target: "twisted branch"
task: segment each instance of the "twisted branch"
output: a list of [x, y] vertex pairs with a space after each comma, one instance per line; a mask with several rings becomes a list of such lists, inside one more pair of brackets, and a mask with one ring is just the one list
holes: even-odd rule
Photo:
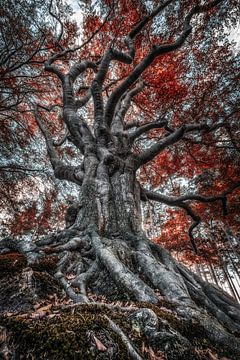
[[142, 200], [146, 200], [146, 198], [151, 200], [160, 202], [170, 206], [178, 207], [184, 209], [188, 215], [192, 218], [193, 222], [189, 229], [189, 235], [191, 243], [195, 252], [197, 253], [197, 248], [194, 239], [193, 234], [193, 230], [201, 223], [201, 218], [196, 214], [194, 212], [190, 205], [186, 201], [195, 201], [205, 203], [209, 203], [217, 201], [222, 201], [223, 214], [227, 216], [227, 195], [233, 192], [236, 188], [240, 187], [240, 182], [237, 182], [228, 189], [221, 194], [216, 196], [206, 196], [195, 194], [188, 194], [181, 196], [177, 197], [173, 196], [169, 196], [141, 188], [141, 194]]
[[51, 135], [48, 130], [44, 125], [42, 121], [39, 113], [38, 108], [39, 105], [36, 105], [34, 109], [35, 118], [38, 125], [45, 139], [48, 154], [52, 167], [54, 171], [54, 174], [58, 179], [63, 180], [67, 180], [75, 183], [79, 185], [81, 185], [83, 178], [84, 174], [81, 170], [81, 166], [75, 166], [75, 167], [68, 165], [66, 165], [60, 160], [54, 147], [53, 141]]

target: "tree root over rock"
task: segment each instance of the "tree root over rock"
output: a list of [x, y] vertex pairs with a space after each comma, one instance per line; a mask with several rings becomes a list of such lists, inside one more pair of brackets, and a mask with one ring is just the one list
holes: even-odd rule
[[[172, 313], [170, 309], [152, 305], [153, 309], [139, 307], [148, 304], [136, 303], [139, 309], [132, 309], [128, 311], [122, 307], [99, 306], [98, 304], [89, 304], [53, 307], [41, 319], [32, 313], [7, 314], [0, 316], [1, 330], [2, 337], [0, 347], [5, 359], [12, 359], [21, 357], [25, 358], [48, 359], [111, 359], [121, 360], [134, 359], [154, 359], [153, 354], [158, 359], [207, 359], [200, 356], [201, 352], [208, 351], [213, 354], [219, 353], [218, 349], [214, 348], [204, 337], [203, 329], [197, 324], [187, 322], [182, 320]], [[221, 354], [233, 359], [229, 354], [222, 352]], [[152, 350], [147, 353], [146, 349]], [[220, 359], [216, 355], [215, 359]]]
[[[14, 242], [12, 248], [17, 259], [14, 266], [22, 273], [19, 283], [21, 296], [27, 292], [32, 301], [28, 307], [16, 309], [20, 315], [2, 316], [1, 323], [14, 345], [9, 351], [20, 355], [23, 348], [26, 353], [35, 354], [36, 358], [59, 359], [86, 359], [148, 359], [153, 352], [169, 359], [202, 359], [197, 350], [211, 349], [220, 356], [226, 356], [231, 359], [238, 359], [240, 355], [240, 342], [236, 334], [240, 333], [239, 314], [239, 305], [229, 296], [212, 285], [205, 283], [183, 266], [174, 260], [167, 251], [147, 240], [143, 234], [126, 234], [125, 237], [104, 238], [94, 231], [89, 232], [64, 231], [61, 236], [41, 240], [32, 246], [27, 246], [23, 240], [21, 245]], [[25, 311], [34, 313], [34, 306], [39, 300], [33, 280], [36, 271], [58, 282], [72, 302], [69, 306], [58, 301], [60, 306], [51, 308], [51, 312], [43, 315], [37, 322], [34, 315], [28, 316], [24, 321], [21, 314]], [[152, 351], [141, 353], [143, 342]], [[14, 309], [3, 308], [5, 315]], [[30, 332], [35, 340], [34, 345], [29, 339]], [[8, 251], [11, 251], [11, 241], [7, 240]], [[15, 337], [20, 330], [22, 335], [19, 340]], [[39, 338], [40, 334], [45, 339], [42, 344]], [[5, 259], [14, 255], [4, 254]], [[6, 250], [6, 241], [1, 244]], [[6, 349], [6, 340], [3, 347]], [[92, 320], [86, 322], [86, 318]], [[88, 336], [89, 330], [92, 335]], [[63, 333], [68, 335], [64, 338]], [[85, 329], [80, 331], [79, 327]]]

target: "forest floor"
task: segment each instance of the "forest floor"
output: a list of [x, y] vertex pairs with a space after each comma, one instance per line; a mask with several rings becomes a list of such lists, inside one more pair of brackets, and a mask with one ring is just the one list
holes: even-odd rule
[[[177, 316], [172, 303], [166, 301], [159, 294], [159, 303], [155, 305], [130, 301], [108, 301], [105, 297], [90, 295], [91, 304], [75, 304], [66, 297], [57, 282], [50, 274], [55, 259], [48, 260], [48, 264], [42, 264], [32, 268], [28, 267], [23, 256], [16, 253], [0, 255], [0, 359], [57, 359], [102, 359], [125, 360], [134, 358], [133, 352], [135, 351], [135, 359], [160, 360], [185, 359], [219, 360], [236, 359], [222, 348], [217, 348], [208, 341], [201, 326], [196, 322], [189, 323]], [[171, 341], [157, 344], [150, 341], [135, 321], [133, 315], [140, 308], [152, 309], [157, 316], [159, 329], [161, 333], [161, 327], [170, 327], [170, 332], [175, 330], [190, 342], [190, 347], [182, 347]]]

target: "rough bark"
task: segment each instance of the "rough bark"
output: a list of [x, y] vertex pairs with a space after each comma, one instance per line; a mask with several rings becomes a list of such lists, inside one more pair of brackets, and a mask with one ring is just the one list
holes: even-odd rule
[[[204, 332], [209, 342], [225, 349], [230, 352], [233, 359], [239, 356], [240, 343], [235, 335], [240, 332], [240, 307], [233, 299], [215, 286], [205, 283], [201, 279], [171, 257], [169, 253], [158, 245], [151, 243], [144, 234], [141, 228], [140, 195], [140, 188], [135, 175], [134, 163], [128, 159], [128, 166], [120, 167], [113, 159], [107, 167], [104, 160], [93, 155], [80, 191], [79, 203], [74, 207], [75, 215], [75, 221], [71, 218], [72, 224], [66, 230], [54, 235], [41, 239], [34, 245], [23, 239], [17, 242], [9, 238], [2, 240], [1, 245], [2, 251], [18, 251], [26, 257], [29, 266], [34, 266], [51, 256], [57, 256], [57, 263], [51, 272], [70, 298], [76, 303], [92, 303], [90, 294], [94, 293], [99, 296], [103, 296], [110, 300], [128, 300], [158, 305], [162, 297], [174, 305], [176, 315], [188, 322], [197, 322]], [[171, 331], [166, 327], [161, 329], [156, 325], [155, 331], [147, 330], [156, 315], [140, 311], [135, 318], [150, 344], [161, 350], [167, 345], [171, 347], [175, 344], [186, 349], [191, 347], [187, 338], [175, 330]], [[120, 335], [126, 344], [126, 336], [110, 321], [110, 327]], [[127, 346], [132, 352], [132, 357], [141, 358], [129, 342]]]

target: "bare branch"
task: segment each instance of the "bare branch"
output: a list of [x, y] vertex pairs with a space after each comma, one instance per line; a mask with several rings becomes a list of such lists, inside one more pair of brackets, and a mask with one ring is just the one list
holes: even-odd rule
[[225, 216], [227, 213], [227, 195], [233, 192], [236, 188], [240, 187], [240, 182], [237, 182], [228, 189], [219, 195], [215, 196], [206, 196], [195, 194], [189, 194], [177, 197], [175, 196], [169, 196], [141, 188], [141, 194], [142, 200], [146, 200], [146, 198], [151, 200], [160, 202], [165, 204], [169, 206], [179, 207], [185, 210], [187, 214], [192, 218], [193, 222], [189, 229], [189, 236], [194, 250], [197, 254], [197, 248], [193, 236], [193, 231], [196, 227], [201, 221], [201, 218], [197, 215], [196, 215], [191, 207], [188, 203], [188, 201], [195, 201], [205, 203], [209, 203], [218, 201], [222, 201], [223, 213]]
[[35, 49], [30, 56], [26, 59], [22, 61], [18, 61], [10, 66], [7, 70], [5, 68], [5, 74], [8, 73], [12, 72], [20, 68], [25, 65], [30, 63], [30, 62], [38, 52], [40, 52], [41, 49], [43, 44], [47, 37], [43, 36], [39, 39], [39, 43], [36, 47], [35, 45]]
[[185, 124], [176, 130], [171, 129], [167, 124], [163, 125], [168, 132], [171, 134], [167, 136], [151, 146], [151, 147], [143, 152], [137, 156], [137, 168], [151, 160], [166, 148], [171, 145], [175, 144], [180, 140], [184, 138], [184, 134], [197, 131], [201, 131], [210, 132], [226, 125], [222, 122], [220, 123], [214, 124], [210, 126], [205, 123], [195, 124]]
[[149, 22], [157, 15], [162, 11], [163, 11], [165, 7], [169, 5], [174, 0], [168, 0], [163, 3], [164, 4], [160, 4], [147, 16], [146, 16], [140, 21], [138, 23], [129, 33], [124, 40], [125, 43], [128, 49], [128, 53], [124, 53], [120, 51], [114, 49], [113, 52], [114, 60], [116, 60], [129, 64], [132, 62], [135, 56], [135, 52], [134, 41], [136, 37]]
[[[65, 52], [70, 53], [77, 51], [81, 49], [91, 41], [97, 33], [101, 32], [100, 31], [106, 23], [111, 13], [112, 9], [112, 7], [110, 7], [110, 9], [108, 13], [100, 26], [93, 32], [89, 38], [80, 45], [74, 48], [70, 49], [69, 49]], [[113, 3], [114, 5], [114, 2]]]
[[57, 15], [52, 12], [52, 4], [53, 0], [50, 0], [49, 9], [49, 13], [52, 17], [56, 19], [60, 25], [60, 32], [57, 38], [57, 42], [61, 49], [62, 49], [62, 48], [59, 43], [60, 43], [61, 39], [63, 35], [63, 24], [61, 20]]
[[159, 121], [148, 123], [138, 127], [138, 128], [129, 134], [129, 138], [130, 142], [132, 142], [140, 136], [145, 133], [152, 129], [159, 129], [165, 127], [167, 123], [164, 119], [163, 121]]
[[50, 134], [44, 125], [40, 117], [40, 115], [38, 110], [38, 106], [39, 105], [35, 106], [34, 111], [35, 119], [39, 127], [39, 128], [44, 136], [46, 142], [48, 153], [53, 169], [54, 169], [58, 162], [58, 157], [56, 152], [53, 146], [53, 142]]
[[200, 217], [195, 214], [190, 206], [182, 201], [178, 201], [177, 198], [168, 196], [151, 191], [141, 188], [141, 195], [143, 200], [149, 199], [163, 203], [170, 206], [178, 207], [183, 208], [186, 212], [193, 220], [193, 222], [189, 229], [189, 237], [193, 248], [195, 252], [196, 253], [197, 253], [197, 249], [192, 233], [195, 227], [199, 224], [201, 220]]
[[[191, 194], [183, 195], [178, 197], [174, 196], [169, 196], [162, 194], [150, 191], [150, 190], [143, 189], [143, 194], [152, 199], [153, 200], [159, 201], [168, 205], [173, 206], [178, 206], [178, 203], [181, 203], [187, 201], [195, 201], [205, 203], [209, 203], [217, 201], [224, 201], [224, 198], [231, 193], [237, 188], [240, 187], [240, 182], [238, 182], [234, 184], [228, 189], [222, 193], [218, 195], [214, 196], [205, 196], [197, 194]], [[224, 212], [226, 213], [226, 211], [224, 208]]]

